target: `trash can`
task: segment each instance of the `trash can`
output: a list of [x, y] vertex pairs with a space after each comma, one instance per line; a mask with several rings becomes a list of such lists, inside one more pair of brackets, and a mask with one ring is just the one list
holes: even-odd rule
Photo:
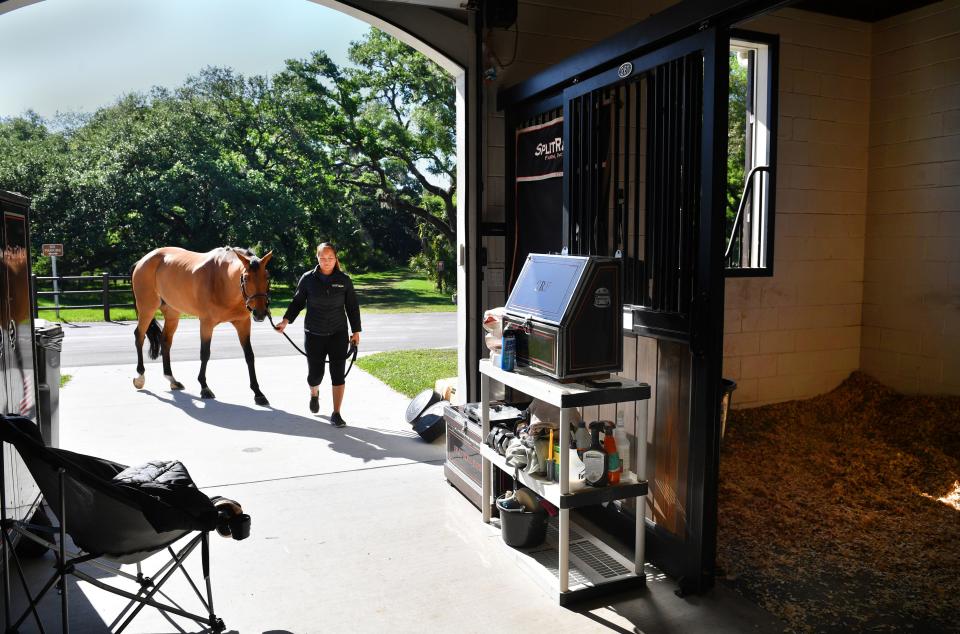
[[737, 387], [736, 382], [730, 379], [722, 378], [721, 383], [721, 439], [724, 437], [726, 422], [733, 393]]
[[37, 320], [35, 326], [35, 348], [39, 398], [38, 407], [38, 417], [42, 435], [46, 443], [52, 447], [59, 447], [59, 403], [60, 371], [60, 357], [64, 333], [60, 324]]

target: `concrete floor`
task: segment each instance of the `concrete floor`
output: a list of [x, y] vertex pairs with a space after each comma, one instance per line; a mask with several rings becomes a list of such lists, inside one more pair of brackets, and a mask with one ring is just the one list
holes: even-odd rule
[[[408, 400], [356, 368], [349, 377], [343, 414], [350, 426], [336, 430], [325, 419], [330, 409], [329, 389], [323, 385], [320, 416], [308, 413], [304, 362], [299, 356], [258, 359], [258, 375], [271, 407], [254, 406], [243, 360], [217, 360], [208, 367], [209, 384], [219, 399], [202, 402], [195, 379], [200, 363], [176, 363], [177, 377], [188, 386], [185, 392], [169, 392], [156, 363], [149, 366], [145, 391], [132, 388], [133, 364], [63, 369], [74, 377], [61, 394], [61, 446], [131, 465], [163, 457], [181, 459], [204, 491], [236, 498], [252, 516], [252, 536], [243, 542], [214, 538], [211, 548], [215, 607], [230, 631], [308, 634], [318, 632], [624, 632], [675, 633], [776, 632], [783, 628], [775, 618], [723, 587], [699, 597], [678, 598], [674, 581], [653, 573], [645, 590], [564, 609], [519, 568], [494, 527], [482, 524], [479, 511], [445, 481], [442, 470], [443, 440], [427, 445], [401, 419]], [[103, 632], [124, 601], [81, 582], [71, 588], [71, 632]], [[143, 611], [128, 632], [196, 631], [185, 623], [176, 626], [152, 611]], [[186, 584], [178, 580], [167, 592], [187, 609], [200, 607]], [[49, 557], [31, 564], [35, 576], [53, 561]], [[50, 597], [45, 612], [53, 612], [58, 601]]]

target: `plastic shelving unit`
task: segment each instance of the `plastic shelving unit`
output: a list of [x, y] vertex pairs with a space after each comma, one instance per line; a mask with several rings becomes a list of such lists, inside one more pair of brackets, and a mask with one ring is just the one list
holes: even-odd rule
[[[570, 449], [560, 452], [559, 481], [553, 482], [520, 472], [520, 481], [559, 509], [556, 546], [559, 567], [552, 567], [553, 550], [531, 549], [523, 559], [536, 562], [556, 588], [561, 606], [578, 599], [620, 591], [626, 586], [644, 583], [644, 521], [637, 522], [634, 558], [631, 563], [580, 527], [576, 529], [571, 562], [571, 509], [634, 497], [637, 505], [636, 517], [644, 518], [648, 483], [633, 473], [624, 473], [619, 484], [593, 488], [578, 480], [570, 481]], [[620, 377], [613, 378], [620, 386], [589, 387], [579, 383], [562, 383], [523, 367], [509, 373], [495, 367], [487, 358], [479, 362], [481, 377], [481, 418], [483, 439], [489, 432], [490, 379], [495, 380], [535, 398], [560, 408], [560, 448], [570, 448], [570, 408], [650, 399], [649, 385]], [[491, 521], [491, 500], [492, 466], [513, 474], [514, 470], [506, 465], [504, 458], [483, 444], [482, 449], [482, 514], [485, 524]], [[634, 458], [638, 474], [644, 473], [646, 452], [639, 449], [647, 437], [645, 408], [638, 418]]]

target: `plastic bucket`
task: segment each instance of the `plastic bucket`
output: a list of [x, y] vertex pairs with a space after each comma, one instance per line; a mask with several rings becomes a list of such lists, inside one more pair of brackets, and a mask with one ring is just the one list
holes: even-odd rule
[[722, 377], [721, 382], [721, 439], [724, 435], [727, 417], [733, 393], [737, 387], [736, 382]]
[[506, 493], [497, 498], [496, 505], [499, 511], [502, 538], [507, 545], [516, 548], [527, 548], [539, 545], [545, 541], [548, 516], [544, 508], [534, 512], [528, 511], [522, 508], [504, 508], [501, 504]]

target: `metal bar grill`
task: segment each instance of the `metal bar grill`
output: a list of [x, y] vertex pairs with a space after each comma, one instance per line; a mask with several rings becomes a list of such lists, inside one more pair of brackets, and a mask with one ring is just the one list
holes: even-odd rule
[[637, 254], [631, 251], [631, 219], [633, 214], [629, 213], [631, 209], [630, 203], [631, 199], [630, 186], [638, 188], [639, 184], [635, 181], [631, 181], [631, 157], [634, 163], [639, 163], [639, 157], [631, 151], [631, 129], [632, 121], [631, 114], [633, 101], [632, 94], [634, 87], [639, 84], [635, 81], [624, 88], [624, 98], [623, 111], [624, 127], [623, 131], [624, 143], [623, 179], [624, 187], [622, 218], [623, 227], [622, 240], [622, 251], [624, 259], [624, 285], [625, 299], [626, 303], [632, 303], [635, 295], [634, 288], [634, 262]]
[[664, 147], [667, 162], [665, 166], [666, 178], [666, 190], [664, 194], [664, 206], [663, 210], [664, 230], [661, 238], [663, 245], [663, 263], [661, 291], [661, 310], [670, 311], [674, 305], [672, 289], [676, 280], [676, 265], [675, 260], [677, 241], [673, 238], [677, 236], [676, 221], [679, 211], [676, 199], [678, 178], [677, 161], [677, 137], [676, 130], [678, 101], [676, 91], [676, 83], [678, 75], [678, 64], [676, 60], [669, 63], [666, 69], [664, 99], [666, 106]]
[[650, 264], [650, 302], [646, 307], [658, 310], [662, 304], [662, 286], [659, 281], [662, 276], [662, 253], [660, 241], [660, 229], [663, 225], [663, 203], [661, 199], [663, 171], [661, 140], [663, 136], [663, 116], [656, 116], [655, 113], [663, 113], [665, 106], [662, 102], [664, 68], [660, 66], [654, 70], [650, 86], [650, 97], [647, 109], [647, 119], [650, 124], [647, 130], [647, 225], [644, 234], [648, 246], [647, 257]]
[[[637, 82], [634, 86], [636, 94], [633, 123], [634, 127], [634, 150], [636, 158], [634, 166], [634, 203], [631, 218], [633, 225], [633, 247], [634, 271], [632, 292], [628, 300], [633, 304], [646, 305], [649, 292], [646, 261], [648, 253], [645, 249], [641, 254], [641, 229], [646, 223], [641, 221], [641, 204], [646, 198], [641, 195], [641, 177], [643, 173], [640, 153], [644, 145], [642, 136], [643, 132], [644, 115], [642, 107], [644, 102], [640, 90], [641, 83]], [[642, 85], [646, 86], [648, 96], [650, 89], [650, 83], [648, 78]], [[645, 221], [647, 211], [644, 207], [643, 216]]]
[[622, 189], [625, 179], [621, 178], [621, 131], [621, 95], [622, 87], [611, 88], [611, 95], [613, 115], [612, 120], [613, 154], [612, 174], [614, 214], [612, 227], [614, 234], [613, 242], [617, 251], [623, 252], [622, 233]]
[[594, 93], [589, 93], [585, 105], [584, 132], [586, 136], [585, 153], [585, 182], [584, 203], [580, 210], [582, 238], [581, 253], [590, 253], [592, 244], [592, 215], [593, 199], [595, 194], [593, 185], [594, 177], [593, 161], [594, 157], [594, 140], [596, 133], [596, 128], [594, 114], [595, 106]]
[[698, 56], [690, 56], [660, 65], [650, 73], [647, 90], [647, 140], [645, 251], [650, 296], [636, 298], [638, 304], [653, 311], [682, 315], [689, 314], [694, 231], [699, 194], [700, 93], [702, 89], [702, 62]]
[[689, 315], [695, 228], [699, 201], [699, 154], [702, 100], [702, 55], [676, 58], [616, 84], [602, 86], [572, 98], [568, 104], [570, 116], [570, 173], [568, 182], [570, 254], [613, 255], [619, 250], [625, 259], [625, 302], [662, 314]]

